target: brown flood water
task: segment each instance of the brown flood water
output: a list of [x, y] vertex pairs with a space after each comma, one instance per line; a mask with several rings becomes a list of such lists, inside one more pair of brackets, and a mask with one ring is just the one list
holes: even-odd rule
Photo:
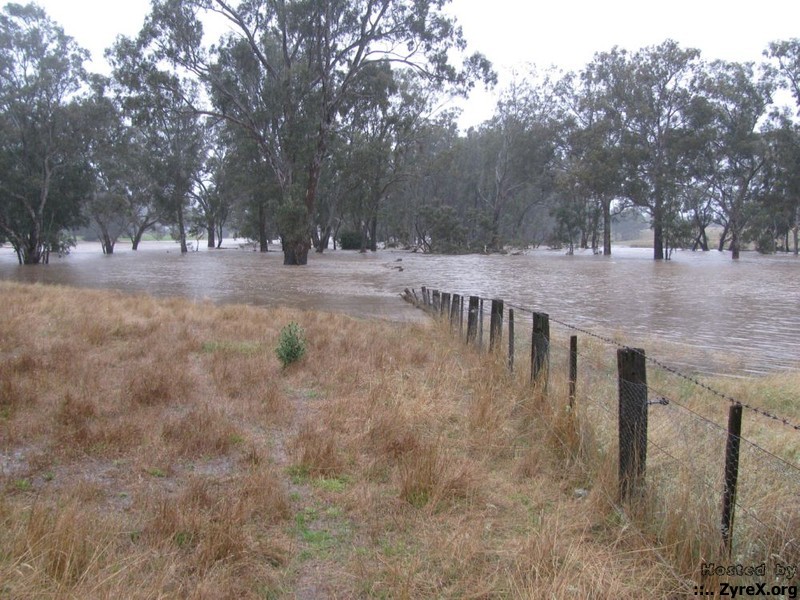
[[67, 257], [51, 259], [51, 265], [20, 267], [10, 248], [0, 248], [0, 278], [147, 293], [159, 296], [180, 296], [217, 302], [262, 305], [290, 304], [299, 308], [330, 310], [361, 317], [375, 317], [402, 321], [422, 319], [422, 314], [400, 299], [402, 289], [426, 286], [456, 293], [502, 298], [508, 302], [550, 313], [553, 318], [605, 335], [624, 335], [625, 343], [644, 346], [650, 355], [668, 357], [675, 365], [691, 370], [746, 374], [800, 368], [800, 261], [792, 256], [762, 256], [748, 252], [737, 263], [730, 260], [729, 254], [678, 252], [672, 261], [654, 262], [648, 249], [614, 248], [614, 256], [566, 255], [560, 251], [536, 250], [520, 255], [431, 256], [391, 250], [365, 254], [341, 251], [310, 255], [308, 267], [283, 267], [281, 252], [260, 253], [240, 249], [237, 243], [228, 240], [226, 250], [192, 252], [182, 257], [173, 242], [148, 242], [136, 253], [121, 245], [114, 256], [103, 256], [98, 244], [83, 243]]

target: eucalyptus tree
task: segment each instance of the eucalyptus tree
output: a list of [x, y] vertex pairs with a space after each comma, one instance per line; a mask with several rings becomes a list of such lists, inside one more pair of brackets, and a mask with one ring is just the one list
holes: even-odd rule
[[[253, 138], [280, 187], [279, 225], [283, 240], [284, 264], [305, 264], [310, 246], [310, 227], [316, 211], [318, 188], [323, 165], [339, 123], [352, 103], [348, 101], [359, 80], [377, 61], [403, 65], [438, 88], [450, 83], [465, 88], [478, 73], [490, 78], [488, 62], [479, 55], [470, 56], [463, 69], [454, 68], [449, 58], [453, 50], [464, 50], [465, 43], [460, 29], [444, 10], [446, 0], [312, 0], [297, 2], [281, 0], [249, 0], [236, 6], [226, 0], [156, 0], [141, 36], [150, 40], [152, 52], [179, 68], [191, 73], [206, 85], [213, 105], [205, 108], [195, 104], [197, 110], [223, 118], [243, 128]], [[224, 19], [230, 30], [219, 44], [207, 50], [203, 47], [202, 16], [208, 14]]]
[[221, 247], [223, 229], [230, 215], [234, 190], [233, 180], [235, 176], [233, 172], [238, 167], [231, 159], [231, 152], [223, 136], [223, 128], [220, 123], [208, 123], [205, 128], [203, 137], [204, 149], [201, 167], [193, 172], [193, 184], [190, 188], [189, 194], [194, 203], [193, 209], [197, 228], [206, 231], [208, 248], [217, 248]]
[[83, 89], [87, 82], [87, 74], [83, 66], [89, 55], [36, 5], [7, 4], [0, 15], [0, 241], [6, 240], [11, 243], [21, 264], [48, 262], [50, 252], [65, 250], [68, 240], [63, 233], [84, 222], [81, 206], [88, 193], [91, 180], [89, 167], [82, 149], [86, 141], [88, 124]]
[[710, 65], [701, 85], [703, 99], [708, 102], [710, 110], [709, 134], [706, 147], [708, 169], [706, 179], [714, 196], [718, 219], [725, 227], [730, 237], [730, 248], [733, 259], [739, 259], [742, 234], [755, 207], [759, 196], [765, 193], [763, 175], [768, 158], [766, 141], [761, 130], [763, 120], [772, 101], [773, 83], [769, 76], [757, 77], [753, 63], [736, 63], [717, 61]]
[[767, 158], [762, 176], [764, 181], [762, 192], [756, 199], [757, 203], [752, 209], [752, 217], [745, 233], [747, 240], [755, 242], [757, 250], [764, 252], [774, 252], [780, 245], [786, 253], [792, 246], [794, 254], [798, 256], [798, 240], [800, 233], [800, 126], [787, 113], [774, 115], [766, 124], [762, 132], [767, 154]]
[[679, 192], [681, 185], [689, 178], [696, 151], [695, 132], [689, 123], [689, 111], [695, 98], [694, 86], [700, 64], [700, 52], [695, 49], [683, 49], [674, 41], [666, 40], [661, 45], [642, 48], [633, 54], [618, 48], [596, 55], [590, 67], [595, 79], [604, 89], [604, 110], [619, 131], [622, 172], [620, 195], [634, 204], [647, 210], [651, 217], [654, 234], [654, 259], [665, 259], [665, 249], [682, 220]]
[[107, 55], [113, 67], [113, 77], [119, 99], [133, 126], [139, 129], [146, 154], [145, 165], [153, 184], [151, 189], [161, 222], [177, 227], [177, 237], [182, 253], [187, 253], [187, 212], [197, 172], [202, 168], [204, 157], [204, 127], [199, 116], [186, 108], [186, 101], [198, 97], [198, 89], [194, 82], [176, 73], [165, 70], [159, 62], [145, 53], [141, 41], [120, 37]]
[[361, 250], [377, 250], [378, 222], [392, 208], [387, 206], [402, 180], [410, 176], [409, 158], [414, 148], [421, 138], [433, 105], [432, 93], [404, 71], [392, 69], [388, 62], [374, 72], [371, 94], [363, 93], [358, 95], [357, 103], [342, 133], [347, 149], [348, 164], [340, 167], [346, 176], [343, 181], [349, 202], [345, 202], [355, 227], [360, 230], [362, 243]]
[[500, 98], [494, 116], [480, 129], [481, 160], [476, 190], [487, 231], [487, 237], [484, 242], [487, 250], [499, 250], [508, 238], [519, 240], [524, 222], [534, 207], [544, 207], [551, 197], [554, 183], [553, 175], [556, 164], [563, 117], [551, 73], [540, 74], [532, 72], [525, 81], [514, 81]]
[[[565, 194], [582, 212], [578, 226], [583, 229], [585, 239], [587, 229], [591, 230], [594, 250], [597, 227], [601, 225], [603, 236], [603, 255], [611, 255], [612, 225], [612, 205], [622, 197], [623, 169], [623, 156], [621, 144], [622, 129], [618, 127], [613, 97], [606, 84], [603, 58], [598, 56], [579, 73], [569, 73], [561, 81], [558, 88], [560, 101], [564, 111], [564, 129], [559, 181]], [[594, 214], [599, 211], [603, 222], [590, 217], [588, 227], [586, 213]], [[568, 216], [573, 214], [568, 210], [561, 213]]]
[[790, 91], [796, 103], [797, 109], [797, 115], [800, 116], [800, 38], [794, 38], [787, 40], [775, 41], [769, 44], [765, 54], [772, 59], [780, 78], [780, 82], [782, 86]]

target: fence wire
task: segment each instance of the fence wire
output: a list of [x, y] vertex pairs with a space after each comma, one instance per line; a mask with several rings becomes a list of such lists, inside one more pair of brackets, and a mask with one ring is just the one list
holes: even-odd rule
[[[574, 403], [576, 409], [593, 430], [592, 441], [607, 454], [617, 451], [636, 431], [625, 427], [620, 435], [620, 403], [628, 399], [628, 388], [619, 389], [617, 350], [638, 351], [647, 365], [646, 404], [646, 437], [641, 452], [647, 456], [643, 474], [653, 523], [644, 532], [666, 545], [707, 537], [707, 542], [689, 550], [700, 560], [719, 555], [719, 538], [722, 525], [722, 494], [726, 487], [726, 445], [728, 441], [727, 408], [739, 405], [755, 418], [746, 420], [740, 437], [738, 485], [733, 499], [734, 517], [729, 562], [740, 564], [800, 565], [800, 471], [797, 433], [800, 425], [768, 409], [738, 399], [642, 351], [631, 348], [622, 341], [550, 316], [546, 344], [548, 373], [561, 373], [560, 380], [567, 381], [571, 357], [570, 336], [578, 336]], [[513, 357], [513, 369], [524, 377], [533, 369], [536, 341], [534, 309], [505, 302], [501, 315], [503, 338], [493, 342]], [[480, 299], [474, 321], [473, 343], [481, 350], [488, 350], [491, 336], [491, 300]], [[442, 306], [441, 297], [432, 312], [452, 315], [453, 330], [466, 337], [469, 333], [468, 293], [463, 295], [463, 306]], [[514, 338], [508, 339], [508, 322], [513, 310]], [[420, 299], [421, 306], [430, 308], [431, 300]]]

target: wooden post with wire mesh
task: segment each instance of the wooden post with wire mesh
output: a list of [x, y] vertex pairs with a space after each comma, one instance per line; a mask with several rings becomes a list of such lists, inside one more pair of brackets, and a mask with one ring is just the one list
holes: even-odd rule
[[469, 300], [467, 320], [467, 344], [473, 344], [476, 342], [478, 331], [478, 325], [479, 307], [480, 299], [475, 296], [470, 296]]
[[542, 392], [546, 395], [548, 383], [550, 330], [549, 325], [549, 315], [545, 313], [533, 312], [533, 319], [532, 337], [531, 354], [531, 382], [541, 386]]
[[504, 304], [504, 301], [500, 299], [492, 299], [491, 304], [490, 337], [489, 346], [490, 353], [500, 346], [502, 338], [502, 331]]
[[619, 423], [619, 494], [621, 502], [632, 499], [643, 491], [646, 465], [648, 412], [646, 365], [644, 349], [622, 348], [617, 351], [618, 373]]

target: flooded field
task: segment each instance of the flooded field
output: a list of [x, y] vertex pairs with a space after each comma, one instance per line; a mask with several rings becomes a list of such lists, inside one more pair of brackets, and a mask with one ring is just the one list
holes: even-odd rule
[[67, 257], [53, 257], [50, 265], [20, 267], [10, 248], [0, 248], [0, 279], [52, 283], [209, 300], [264, 305], [288, 304], [305, 309], [333, 310], [356, 316], [404, 320], [420, 319], [423, 315], [398, 297], [404, 289], [425, 286], [451, 292], [502, 298], [508, 302], [549, 313], [556, 319], [606, 335], [624, 336], [626, 343], [641, 345], [659, 357], [659, 344], [669, 345], [669, 355], [680, 355], [684, 367], [744, 374], [800, 367], [800, 261], [793, 256], [763, 256], [747, 252], [739, 262], [730, 261], [729, 254], [678, 252], [672, 261], [655, 262], [649, 249], [615, 248], [613, 257], [585, 255], [567, 256], [561, 251], [537, 250], [518, 255], [431, 256], [391, 250], [365, 254], [341, 251], [310, 255], [308, 267], [284, 268], [280, 251], [263, 254], [244, 249], [231, 240], [223, 250], [192, 252], [182, 257], [174, 242], [148, 242], [136, 253], [121, 245], [113, 256], [103, 256], [97, 244], [83, 243]]

